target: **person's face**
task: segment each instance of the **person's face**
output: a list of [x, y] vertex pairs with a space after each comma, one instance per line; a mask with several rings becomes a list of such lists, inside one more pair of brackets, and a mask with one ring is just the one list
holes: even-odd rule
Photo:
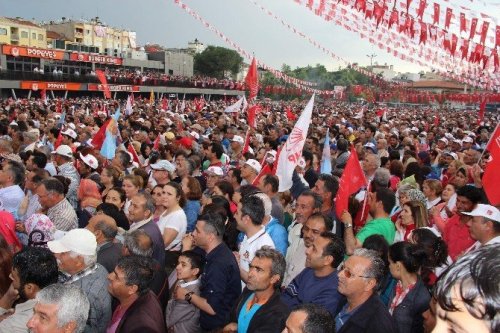
[[136, 194], [137, 194], [139, 189], [128, 179], [126, 179], [123, 181], [122, 188], [125, 192], [127, 198], [130, 199]]
[[389, 256], [389, 270], [394, 279], [398, 280], [401, 279], [401, 273], [400, 266], [401, 268], [401, 263], [397, 262], [394, 262]]
[[146, 200], [144, 197], [136, 196], [134, 196], [131, 200], [128, 217], [131, 222], [138, 222], [144, 220], [150, 216], [150, 212], [145, 210]]
[[305, 266], [314, 269], [320, 269], [324, 267], [327, 262], [328, 256], [323, 256], [323, 250], [328, 243], [328, 239], [321, 237], [317, 237], [308, 248], [307, 246], [305, 250], [306, 257], [306, 261]]
[[47, 191], [44, 185], [40, 185], [36, 190], [36, 194], [38, 195], [38, 200], [40, 204], [43, 208], [50, 208], [52, 203], [52, 198], [53, 194], [52, 193]]
[[78, 257], [72, 257], [69, 252], [65, 252], [61, 253], [55, 253], [54, 256], [56, 257], [59, 269], [61, 271], [70, 275], [72, 275], [79, 272], [80, 270], [84, 268], [82, 264], [82, 260], [81, 257], [77, 256]]
[[320, 162], [317, 155], [315, 153], [313, 156], [312, 164], [312, 168], [315, 170], [319, 170]]
[[431, 333], [434, 328], [436, 325], [436, 303], [437, 305], [436, 298], [432, 297], [429, 303], [429, 307], [422, 315], [423, 319], [424, 333]]
[[218, 186], [214, 186], [213, 190], [213, 194], [216, 195], [221, 196], [225, 196], [225, 195], [220, 189]]
[[468, 212], [472, 211], [474, 207], [474, 203], [467, 198], [459, 195], [457, 198], [456, 206], [458, 213]]
[[58, 320], [57, 316], [58, 310], [58, 305], [54, 304], [44, 304], [39, 302], [34, 305], [33, 314], [29, 321], [28, 320], [27, 326], [30, 330], [31, 333], [63, 333], [67, 331], [68, 325], [74, 325], [74, 321], [60, 328], [58, 324]]
[[176, 189], [171, 186], [167, 185], [163, 187], [162, 203], [167, 209], [169, 208], [176, 207], [179, 203], [179, 198]]
[[299, 196], [297, 200], [295, 212], [296, 217], [296, 221], [301, 224], [304, 224], [309, 217], [309, 216], [313, 214], [314, 210], [314, 198], [310, 196]]
[[453, 182], [457, 187], [458, 188], [465, 186], [468, 182], [468, 178], [461, 172], [457, 172], [455, 175], [454, 182]]
[[182, 176], [186, 175], [187, 171], [187, 165], [186, 167], [187, 160], [184, 156], [180, 155], [178, 156], [177, 156], [175, 161], [176, 165], [176, 173], [181, 176]]
[[437, 316], [436, 320], [436, 324], [432, 332], [435, 333], [462, 332], [487, 333], [492, 332], [488, 326], [487, 322], [476, 318], [470, 314], [457, 290], [457, 286], [452, 289], [452, 298], [453, 306], [459, 310], [453, 312], [442, 309], [438, 303], [436, 309]]
[[477, 240], [481, 240], [483, 235], [488, 232], [488, 225], [486, 221], [484, 221], [484, 218], [480, 216], [475, 216], [468, 220], [466, 224], [469, 230], [470, 235], [472, 239]]
[[371, 153], [367, 153], [365, 156], [365, 157], [362, 164], [362, 168], [365, 173], [369, 173], [376, 169], [378, 167], [376, 166], [375, 165], [375, 155]]
[[121, 210], [124, 204], [125, 203], [121, 201], [120, 195], [117, 191], [113, 190], [108, 191], [108, 192], [106, 196], [105, 202], [108, 203], [115, 205], [117, 208]]
[[158, 206], [163, 204], [162, 199], [163, 194], [163, 190], [162, 187], [155, 187], [152, 191], [152, 197], [155, 203], [155, 206]]
[[111, 184], [112, 182], [112, 178], [109, 174], [109, 171], [105, 169], [102, 170], [100, 177], [101, 175], [101, 180], [102, 184], [107, 185]]
[[214, 187], [216, 183], [220, 180], [220, 176], [215, 175], [215, 174], [210, 173], [208, 174], [207, 175], [207, 188], [213, 190]]
[[77, 163], [77, 169], [81, 176], [82, 175], [86, 175], [90, 173], [90, 169], [89, 168], [82, 160], [78, 160]]
[[200, 269], [194, 268], [192, 268], [192, 265], [190, 260], [186, 257], [181, 255], [178, 260], [178, 263], [176, 267], [177, 278], [180, 280], [185, 280], [190, 279], [194, 277], [198, 274], [199, 270]]
[[443, 190], [442, 195], [441, 195], [443, 200], [447, 202], [455, 193], [455, 187], [451, 185], [447, 185]]
[[390, 145], [394, 147], [397, 146], [397, 142], [398, 142], [396, 138], [392, 137], [390, 137], [389, 142]]
[[406, 226], [409, 225], [413, 224], [414, 222], [411, 210], [409, 206], [407, 205], [403, 205], [402, 210], [400, 214], [401, 218], [401, 223]]
[[127, 297], [130, 293], [130, 286], [127, 286], [126, 281], [126, 277], [124, 272], [121, 268], [117, 266], [113, 271], [108, 274], [108, 290], [111, 295], [118, 299]]
[[364, 277], [365, 275], [365, 270], [371, 265], [370, 261], [366, 258], [353, 255], [346, 260], [343, 264], [342, 269], [338, 272], [339, 282], [338, 291], [342, 294], [348, 298], [351, 296], [359, 294], [364, 291], [370, 290], [369, 281], [372, 279]]
[[307, 247], [311, 246], [315, 239], [319, 237], [319, 236], [322, 232], [327, 231], [325, 227], [325, 225], [322, 219], [318, 218], [309, 218], [303, 225], [302, 230], [303, 238], [305, 246]]
[[262, 258], [254, 257], [249, 267], [247, 286], [248, 289], [252, 291], [262, 291], [266, 290], [270, 288], [279, 281], [279, 275], [273, 275], [271, 271], [272, 269], [272, 260], [269, 258]]
[[251, 168], [248, 164], [244, 164], [241, 169], [241, 177], [245, 179], [246, 178], [253, 175], [253, 168]]
[[241, 231], [243, 231], [243, 221], [242, 210], [242, 206], [241, 202], [238, 202], [237, 207], [237, 209], [234, 215], [235, 219], [237, 223], [237, 229]]
[[155, 180], [159, 183], [161, 183], [168, 179], [168, 171], [164, 170], [157, 170], [153, 169], [152, 171], [152, 175]]
[[303, 333], [303, 325], [307, 318], [307, 313], [303, 311], [294, 311], [293, 313], [292, 311], [286, 321], [285, 327], [282, 333]]
[[429, 186], [427, 183], [424, 183], [422, 189], [423, 194], [428, 198], [429, 198], [436, 194], [435, 193]]
[[192, 234], [194, 242], [194, 244], [203, 249], [204, 249], [207, 243], [208, 234], [205, 232], [205, 228], [206, 222], [202, 220], [198, 220], [196, 224], [195, 228]]
[[400, 205], [401, 206], [408, 202], [409, 202], [409, 200], [408, 196], [404, 193], [400, 193], [398, 197], [398, 198]]
[[0, 169], [0, 185], [4, 185], [11, 182], [11, 176], [10, 165], [6, 164], [4, 164]]
[[34, 156], [30, 156], [28, 160], [26, 162], [26, 168], [28, 171], [32, 171], [32, 170], [37, 167], [36, 166], [33, 162], [34, 158]]

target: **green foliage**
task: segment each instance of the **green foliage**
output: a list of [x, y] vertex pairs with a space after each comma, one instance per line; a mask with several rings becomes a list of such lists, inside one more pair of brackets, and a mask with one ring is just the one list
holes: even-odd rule
[[208, 46], [205, 50], [194, 57], [194, 69], [195, 73], [221, 79], [227, 77], [228, 74], [235, 76], [240, 70], [244, 59], [235, 51], [222, 47], [212, 46]]

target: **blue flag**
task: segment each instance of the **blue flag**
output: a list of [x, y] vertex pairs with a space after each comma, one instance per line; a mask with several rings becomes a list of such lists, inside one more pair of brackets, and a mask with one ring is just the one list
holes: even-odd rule
[[330, 143], [329, 133], [329, 129], [328, 127], [324, 143], [324, 145], [322, 155], [320, 173], [323, 174], [331, 174], [332, 170], [331, 160]]
[[118, 120], [120, 116], [120, 108], [118, 108], [115, 113], [111, 118], [111, 120], [108, 125], [106, 129], [106, 135], [100, 151], [101, 155], [105, 157], [106, 159], [110, 160], [114, 158], [117, 147], [118, 124]]

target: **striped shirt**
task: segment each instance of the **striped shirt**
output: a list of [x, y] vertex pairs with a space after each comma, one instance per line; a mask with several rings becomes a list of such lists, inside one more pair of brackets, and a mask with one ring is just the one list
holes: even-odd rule
[[57, 230], [65, 231], [69, 231], [78, 227], [78, 219], [74, 209], [69, 202], [65, 198], [58, 203], [54, 206], [48, 209], [47, 215], [54, 224]]
[[58, 167], [58, 174], [67, 178], [70, 179], [70, 183], [68, 191], [66, 197], [74, 209], [78, 208], [77, 192], [80, 181], [80, 176], [77, 170], [74, 166], [72, 162], [68, 162]]

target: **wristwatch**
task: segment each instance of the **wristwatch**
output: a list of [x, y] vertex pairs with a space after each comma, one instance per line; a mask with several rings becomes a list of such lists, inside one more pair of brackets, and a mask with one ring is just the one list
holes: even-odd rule
[[354, 227], [353, 226], [353, 224], [351, 223], [347, 224], [345, 224], [345, 227], [346, 229]]
[[191, 300], [192, 296], [194, 293], [194, 291], [192, 291], [187, 293], [186, 293], [185, 297], [185, 301], [186, 301], [190, 304], [191, 304]]

